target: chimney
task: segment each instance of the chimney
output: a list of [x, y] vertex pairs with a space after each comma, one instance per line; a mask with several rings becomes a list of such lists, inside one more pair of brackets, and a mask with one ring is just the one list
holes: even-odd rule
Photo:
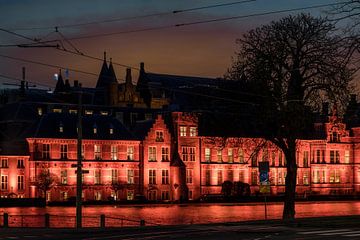
[[131, 70], [131, 68], [127, 68], [126, 71], [126, 82], [127, 84], [132, 83]]
[[324, 102], [322, 105], [322, 115], [327, 116], [328, 116], [329, 112], [329, 103], [328, 102]]
[[145, 72], [144, 67], [144, 62], [141, 62], [140, 65], [140, 73], [144, 73]]
[[74, 80], [74, 87], [78, 88], [77, 87], [79, 86], [79, 84], [78, 80]]

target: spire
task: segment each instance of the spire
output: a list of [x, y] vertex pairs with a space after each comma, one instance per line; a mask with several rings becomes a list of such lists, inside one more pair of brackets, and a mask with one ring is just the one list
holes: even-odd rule
[[112, 62], [112, 58], [110, 58], [109, 68], [108, 70], [108, 74], [109, 80], [108, 78], [108, 83], [117, 83], [117, 80], [115, 72], [113, 66]]
[[104, 59], [103, 63], [99, 76], [96, 86], [96, 88], [102, 88], [107, 86], [108, 78], [108, 73], [109, 69], [106, 60], [106, 52], [104, 52]]
[[57, 93], [59, 92], [63, 92], [65, 87], [61, 72], [61, 69], [59, 69], [59, 73], [57, 82], [54, 92]]

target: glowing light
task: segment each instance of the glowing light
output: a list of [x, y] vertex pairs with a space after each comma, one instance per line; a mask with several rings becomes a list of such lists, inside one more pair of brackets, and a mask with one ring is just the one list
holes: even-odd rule
[[58, 80], [58, 76], [59, 76], [56, 72], [54, 75], [54, 80], [58, 81], [56, 80]]

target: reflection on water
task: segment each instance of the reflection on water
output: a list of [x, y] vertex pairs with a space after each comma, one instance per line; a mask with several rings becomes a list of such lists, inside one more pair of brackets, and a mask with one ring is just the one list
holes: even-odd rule
[[[124, 206], [83, 206], [83, 212], [85, 219], [98, 222], [98, 216], [102, 214], [112, 218], [109, 220], [116, 221], [121, 219], [136, 220], [145, 219], [147, 223], [166, 224], [166, 225], [179, 224], [211, 223], [253, 220], [257, 220], [264, 219], [264, 205], [257, 203], [255, 204], [204, 204], [174, 205], [170, 204], [150, 205], [140, 206], [142, 205]], [[302, 217], [325, 216], [334, 216], [360, 214], [360, 202], [305, 202], [296, 204], [296, 217]], [[58, 216], [64, 220], [69, 221], [70, 226], [74, 224], [75, 207], [48, 207], [44, 208], [32, 207], [13, 207], [9, 208], [0, 208], [0, 214], [6, 211], [10, 215], [43, 215], [47, 213]], [[268, 219], [278, 219], [282, 217], [283, 203], [268, 203], [267, 207]]]

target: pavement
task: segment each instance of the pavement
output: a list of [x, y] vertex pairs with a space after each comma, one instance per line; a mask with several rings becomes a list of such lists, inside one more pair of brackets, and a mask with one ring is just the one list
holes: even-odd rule
[[174, 226], [152, 226], [117, 228], [84, 228], [80, 229], [58, 228], [0, 228], [0, 240], [5, 239], [26, 239], [30, 240], [35, 239], [78, 239], [89, 240], [112, 239], [124, 239], [128, 240], [141, 239], [231, 239], [262, 240], [277, 239], [281, 240], [290, 239], [302, 240], [307, 239], [319, 239], [323, 240], [328, 239], [360, 239], [360, 216], [356, 216], [328, 217], [304, 218], [289, 222], [284, 222], [280, 220], [268, 220], [244, 222], [235, 222], [211, 224], [178, 225]]

